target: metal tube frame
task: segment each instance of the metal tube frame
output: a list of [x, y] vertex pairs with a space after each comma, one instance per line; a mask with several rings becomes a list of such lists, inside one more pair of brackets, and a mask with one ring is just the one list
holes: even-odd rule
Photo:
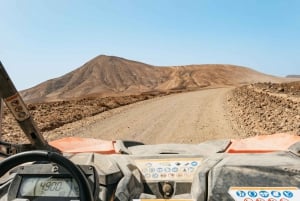
[[35, 123], [32, 116], [29, 111], [26, 105], [21, 96], [18, 92], [12, 81], [9, 76], [0, 60], [0, 97], [5, 103], [7, 107], [12, 113], [21, 128], [24, 132], [31, 144], [33, 148], [52, 151], [59, 152], [57, 149], [49, 145], [40, 132]]
[[2, 125], [3, 111], [4, 110], [3, 105], [3, 101], [1, 97], [0, 98], [0, 142], [2, 139]]

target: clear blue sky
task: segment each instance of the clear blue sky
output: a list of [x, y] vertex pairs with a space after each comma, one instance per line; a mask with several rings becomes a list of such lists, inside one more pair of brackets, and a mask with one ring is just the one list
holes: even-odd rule
[[67, 0], [0, 0], [0, 59], [19, 89], [29, 88], [43, 81], [60, 76], [77, 68], [89, 60], [101, 54], [118, 56], [159, 66], [215, 63], [240, 65], [249, 67], [268, 74], [283, 76], [290, 74], [300, 74], [300, 1], [296, 0], [165, 0]]

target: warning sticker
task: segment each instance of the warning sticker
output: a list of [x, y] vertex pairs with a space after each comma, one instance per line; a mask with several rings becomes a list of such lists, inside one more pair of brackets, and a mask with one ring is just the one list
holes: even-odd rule
[[29, 118], [30, 116], [30, 114], [21, 98], [19, 94], [18, 93], [14, 95], [5, 99], [4, 100], [7, 106], [12, 112], [17, 121], [23, 121]]
[[300, 190], [296, 187], [231, 187], [228, 192], [235, 201], [299, 201], [300, 199]]
[[138, 159], [134, 161], [141, 172], [143, 176], [143, 180], [148, 181], [160, 181], [164, 180], [173, 181], [192, 181], [197, 168], [201, 164], [202, 160], [201, 158], [174, 158], [170, 159]]

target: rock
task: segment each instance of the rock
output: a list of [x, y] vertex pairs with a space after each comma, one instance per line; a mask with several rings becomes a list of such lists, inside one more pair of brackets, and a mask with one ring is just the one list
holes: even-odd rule
[[[300, 122], [300, 101], [289, 100], [288, 97], [295, 93], [300, 94], [300, 82], [298, 82], [285, 84], [263, 83], [253, 84], [252, 87], [241, 87], [234, 90], [231, 99], [231, 106], [232, 116], [236, 116], [235, 121], [239, 126], [243, 128], [248, 136], [256, 135], [263, 131], [264, 133], [269, 134], [275, 133], [281, 131], [287, 131], [298, 132], [298, 122]], [[280, 93], [287, 93], [287, 97], [278, 96], [276, 95]], [[268, 90], [272, 93], [267, 93]]]
[[284, 92], [284, 88], [279, 87], [278, 89], [277, 87], [277, 91], [280, 92]]

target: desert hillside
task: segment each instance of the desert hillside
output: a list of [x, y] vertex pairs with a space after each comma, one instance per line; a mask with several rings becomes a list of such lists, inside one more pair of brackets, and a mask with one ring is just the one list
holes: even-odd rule
[[[197, 65], [166, 67], [157, 67], [116, 57], [106, 56], [99, 56], [85, 64], [81, 67], [61, 77], [50, 80], [21, 93], [28, 102], [28, 107], [41, 132], [47, 140], [51, 140], [67, 136], [74, 136], [91, 137], [112, 140], [118, 139], [142, 141], [146, 143], [174, 142], [185, 143], [197, 143], [209, 139], [232, 138], [241, 138], [261, 134], [270, 134], [278, 132], [291, 132], [299, 135], [299, 116], [300, 112], [299, 101], [300, 81], [282, 83], [289, 78], [278, 78], [260, 73], [248, 68], [230, 65]], [[8, 110], [5, 106], [2, 131], [2, 140], [19, 144], [27, 141]]]
[[[264, 134], [271, 134], [279, 132], [289, 132], [300, 136], [300, 96], [299, 92], [300, 82], [296, 82], [276, 84], [272, 83], [260, 83], [238, 87], [214, 88], [174, 94], [160, 93], [125, 96], [98, 98], [93, 97], [74, 100], [43, 103], [33, 103], [28, 105], [29, 109], [42, 133], [47, 140], [51, 140], [69, 136], [79, 136], [113, 140], [118, 139], [136, 140], [148, 143], [168, 142], [187, 143], [197, 143], [209, 139], [232, 138], [241, 138]], [[9, 111], [5, 107], [3, 123], [2, 138], [6, 142], [20, 143], [27, 142], [24, 136]]]
[[21, 93], [26, 101], [33, 102], [42, 102], [62, 100], [89, 97], [102, 97], [139, 94], [143, 92], [182, 90], [190, 90], [213, 86], [235, 86], [241, 84], [247, 84], [257, 82], [271, 81], [276, 82], [281, 79], [263, 74], [247, 68], [233, 65], [194, 65], [171, 67], [159, 67], [146, 64], [117, 57], [101, 55], [91, 60], [79, 68], [65, 75], [42, 83]]
[[288, 75], [285, 77], [290, 78], [300, 78], [300, 75]]

